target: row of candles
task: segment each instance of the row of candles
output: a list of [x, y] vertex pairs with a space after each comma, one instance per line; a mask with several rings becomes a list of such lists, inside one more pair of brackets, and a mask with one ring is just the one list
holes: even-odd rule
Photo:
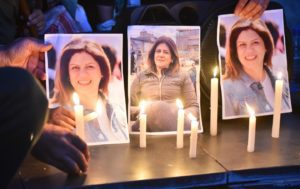
[[[78, 95], [77, 93], [73, 93], [74, 108], [75, 114], [76, 133], [80, 138], [84, 139], [85, 132], [84, 129], [84, 123], [96, 118], [101, 111], [101, 107], [98, 102], [96, 108], [96, 112], [93, 112], [86, 115], [84, 115], [84, 109], [82, 105], [80, 104], [80, 100]], [[140, 147], [145, 149], [146, 145], [146, 133], [147, 117], [144, 110], [145, 108], [145, 101], [142, 101], [140, 105], [140, 114], [139, 118], [140, 122]], [[182, 102], [179, 100], [177, 100], [177, 104], [179, 108], [178, 113], [178, 122], [177, 141], [177, 145], [178, 149], [183, 147], [183, 143], [184, 121], [184, 112]], [[191, 121], [191, 141], [190, 156], [191, 158], [196, 157], [197, 138], [198, 128], [198, 122], [195, 117], [191, 114], [188, 115]]]
[[[216, 136], [217, 134], [218, 105], [218, 88], [219, 82], [216, 76], [218, 72], [217, 66], [214, 70], [214, 76], [211, 80], [211, 99], [210, 132], [211, 136]], [[83, 106], [80, 104], [78, 95], [74, 92], [73, 97], [75, 114], [76, 128], [76, 133], [82, 138], [84, 138], [84, 123], [90, 120], [95, 119], [100, 111], [100, 105], [97, 104], [97, 113], [93, 112], [89, 114], [84, 116], [83, 110]], [[276, 79], [275, 87], [274, 110], [272, 132], [272, 137], [279, 138], [280, 124], [281, 108], [283, 81], [280, 74], [277, 80]], [[178, 107], [177, 126], [177, 140], [176, 144], [177, 148], [183, 148], [184, 119], [184, 111], [182, 103], [178, 98], [176, 102]], [[248, 110], [250, 115], [249, 120], [248, 146], [247, 147], [248, 152], [253, 152], [255, 148], [255, 141], [256, 119], [255, 113], [253, 109], [247, 105]], [[199, 124], [196, 118], [191, 114], [188, 115], [191, 121], [190, 149], [189, 157], [193, 158], [196, 157], [198, 126]], [[140, 113], [139, 117], [140, 127], [140, 147], [145, 149], [146, 145], [146, 133], [147, 117], [144, 110], [146, 105], [146, 101], [141, 101], [140, 106]]]
[[[216, 76], [218, 72], [218, 68], [216, 67], [213, 72], [214, 77], [211, 80], [211, 95], [210, 102], [211, 106], [210, 125], [210, 132], [211, 136], [216, 136], [217, 134], [218, 105], [218, 88], [219, 82]], [[274, 138], [279, 138], [280, 125], [281, 109], [283, 82], [282, 78], [280, 73], [275, 83], [274, 113], [273, 117], [272, 136]], [[255, 112], [250, 106], [246, 104], [249, 114], [249, 126], [248, 139], [247, 152], [254, 152], [255, 148], [256, 119]], [[177, 123], [177, 148], [182, 148], [183, 146], [184, 117], [184, 113], [183, 106], [180, 100], [177, 99], [178, 112]], [[196, 119], [189, 113], [189, 117], [191, 121], [190, 149], [189, 155], [192, 158], [196, 157], [197, 139], [198, 127], [198, 123]], [[145, 149], [146, 145], [146, 115], [144, 112], [145, 103], [143, 100], [140, 106], [141, 110], [140, 119], [140, 147]]]

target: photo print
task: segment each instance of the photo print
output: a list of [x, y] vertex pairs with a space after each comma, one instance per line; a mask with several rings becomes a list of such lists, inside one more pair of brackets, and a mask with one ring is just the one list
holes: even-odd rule
[[55, 108], [62, 107], [75, 113], [76, 127], [75, 132], [89, 145], [96, 145], [122, 143], [129, 143], [128, 127], [126, 113], [124, 84], [122, 58], [122, 46], [123, 36], [120, 34], [45, 34], [45, 42], [53, 44], [53, 49], [46, 54], [47, 93], [50, 108]]
[[128, 64], [129, 82], [128, 80], [129, 102], [128, 108], [129, 116], [129, 129], [131, 133], [139, 133], [139, 118], [141, 114], [146, 114], [147, 118], [147, 134], [175, 134], [177, 130], [178, 110], [184, 111], [183, 126], [185, 134], [190, 131], [191, 123], [191, 119], [199, 121], [198, 131], [203, 132], [200, 110], [200, 26], [128, 26]]
[[253, 109], [258, 116], [273, 114], [275, 90], [275, 81], [280, 78], [283, 82], [281, 110], [283, 114], [292, 111], [288, 78], [285, 36], [282, 10], [270, 10], [264, 12], [261, 18], [253, 21], [242, 19], [232, 14], [226, 15], [220, 15], [218, 19], [218, 32], [219, 64], [221, 71], [222, 109], [222, 113], [223, 119], [230, 119], [242, 117], [249, 117], [247, 105]]

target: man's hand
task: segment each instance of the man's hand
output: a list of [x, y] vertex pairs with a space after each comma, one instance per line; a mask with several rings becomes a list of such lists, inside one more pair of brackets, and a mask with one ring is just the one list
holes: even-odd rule
[[57, 107], [59, 108], [51, 109], [50, 108], [49, 122], [53, 123], [53, 124], [61, 126], [66, 128], [70, 131], [73, 131], [75, 127], [75, 118], [74, 113], [68, 110], [63, 107]]
[[44, 57], [44, 53], [52, 48], [52, 45], [48, 44], [47, 45], [40, 41], [36, 39], [32, 38], [23, 38], [17, 40], [11, 45], [9, 47], [7, 54], [9, 61], [6, 66], [20, 67], [26, 69], [36, 77], [41, 80], [45, 80], [45, 70]]
[[33, 14], [29, 15], [27, 25], [30, 26], [34, 26], [38, 31], [40, 34], [43, 30], [44, 31], [45, 24], [45, 20], [43, 12], [39, 9], [35, 9], [32, 13]]
[[270, 0], [239, 0], [235, 8], [235, 15], [242, 17], [242, 18], [254, 20], [260, 17], [262, 17], [261, 16], [267, 7], [269, 3]]
[[87, 146], [85, 142], [81, 140], [78, 136], [74, 134], [67, 129], [56, 125], [46, 124], [43, 129], [42, 133], [39, 139], [33, 149], [32, 154], [37, 158], [44, 162], [54, 166], [63, 171], [72, 174], [78, 174], [82, 172], [86, 172], [87, 170], [89, 158], [89, 154]]

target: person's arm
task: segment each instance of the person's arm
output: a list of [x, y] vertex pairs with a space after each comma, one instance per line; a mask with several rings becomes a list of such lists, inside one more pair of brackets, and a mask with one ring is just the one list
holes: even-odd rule
[[235, 12], [234, 10], [235, 15], [242, 17], [242, 18], [254, 20], [258, 18], [263, 14], [267, 7], [270, 1], [271, 0], [239, 0], [235, 8]]
[[34, 11], [29, 15], [27, 25], [30, 26], [34, 26], [40, 34], [44, 31], [45, 25], [45, 18], [43, 13], [41, 9], [34, 9], [36, 10], [32, 10]]
[[35, 76], [40, 79], [45, 80], [44, 54], [44, 53], [52, 48], [52, 45], [48, 44], [44, 44], [42, 41], [32, 38], [20, 38], [15, 41], [10, 45], [5, 47], [1, 47], [0, 50], [0, 59], [1, 57], [0, 66], [2, 67], [7, 66], [24, 68], [25, 69]]
[[[81, 140], [78, 136], [74, 134], [69, 130], [63, 127], [46, 123], [42, 129], [42, 133], [39, 139], [33, 149], [32, 154], [41, 160], [69, 173], [75, 173], [86, 172], [89, 158], [89, 154], [87, 146], [85, 142]], [[0, 66], [3, 67], [7, 66], [25, 68], [35, 76], [42, 76], [38, 74], [44, 74], [43, 66], [44, 62], [41, 57], [45, 51], [49, 50], [53, 46], [43, 44], [42, 42], [31, 38], [24, 38], [16, 41], [6, 48], [0, 48]], [[43, 107], [43, 105], [37, 96], [33, 96], [36, 101], [33, 101], [40, 103], [30, 104], [34, 107]], [[27, 110], [18, 111], [19, 116], [23, 115], [26, 117]], [[43, 122], [40, 121], [39, 125], [34, 126], [30, 124], [24, 127], [42, 127]], [[26, 88], [26, 81], [21, 80], [23, 85], [20, 85], [30, 91], [30, 89]], [[39, 112], [42, 118], [45, 114], [43, 112]], [[29, 99], [23, 98], [21, 101], [26, 101]], [[47, 103], [46, 98], [42, 92], [42, 95]], [[16, 72], [17, 74], [21, 74], [23, 72]], [[17, 75], [13, 78], [19, 78]], [[10, 84], [10, 81], [4, 81]], [[46, 109], [47, 105], [46, 103], [44, 108]], [[36, 92], [38, 90], [32, 90]], [[37, 114], [31, 114], [36, 116]]]

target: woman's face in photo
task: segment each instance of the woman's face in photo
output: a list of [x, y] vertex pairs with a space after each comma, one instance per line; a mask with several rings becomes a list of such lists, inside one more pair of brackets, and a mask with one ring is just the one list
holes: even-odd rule
[[89, 54], [85, 52], [81, 52], [73, 55], [70, 61], [69, 67], [69, 71], [70, 81], [76, 92], [80, 94], [93, 94], [99, 90], [99, 84], [101, 80], [102, 76], [101, 72], [100, 67], [94, 58]]
[[154, 61], [157, 68], [160, 69], [168, 68], [172, 61], [171, 53], [169, 48], [168, 47], [165, 43], [161, 43], [156, 47], [154, 57]]
[[244, 69], [250, 68], [251, 69], [255, 69], [263, 66], [264, 57], [266, 52], [266, 50], [263, 39], [254, 31], [250, 29], [241, 32], [237, 39], [236, 45], [237, 47], [237, 51], [238, 57]]

